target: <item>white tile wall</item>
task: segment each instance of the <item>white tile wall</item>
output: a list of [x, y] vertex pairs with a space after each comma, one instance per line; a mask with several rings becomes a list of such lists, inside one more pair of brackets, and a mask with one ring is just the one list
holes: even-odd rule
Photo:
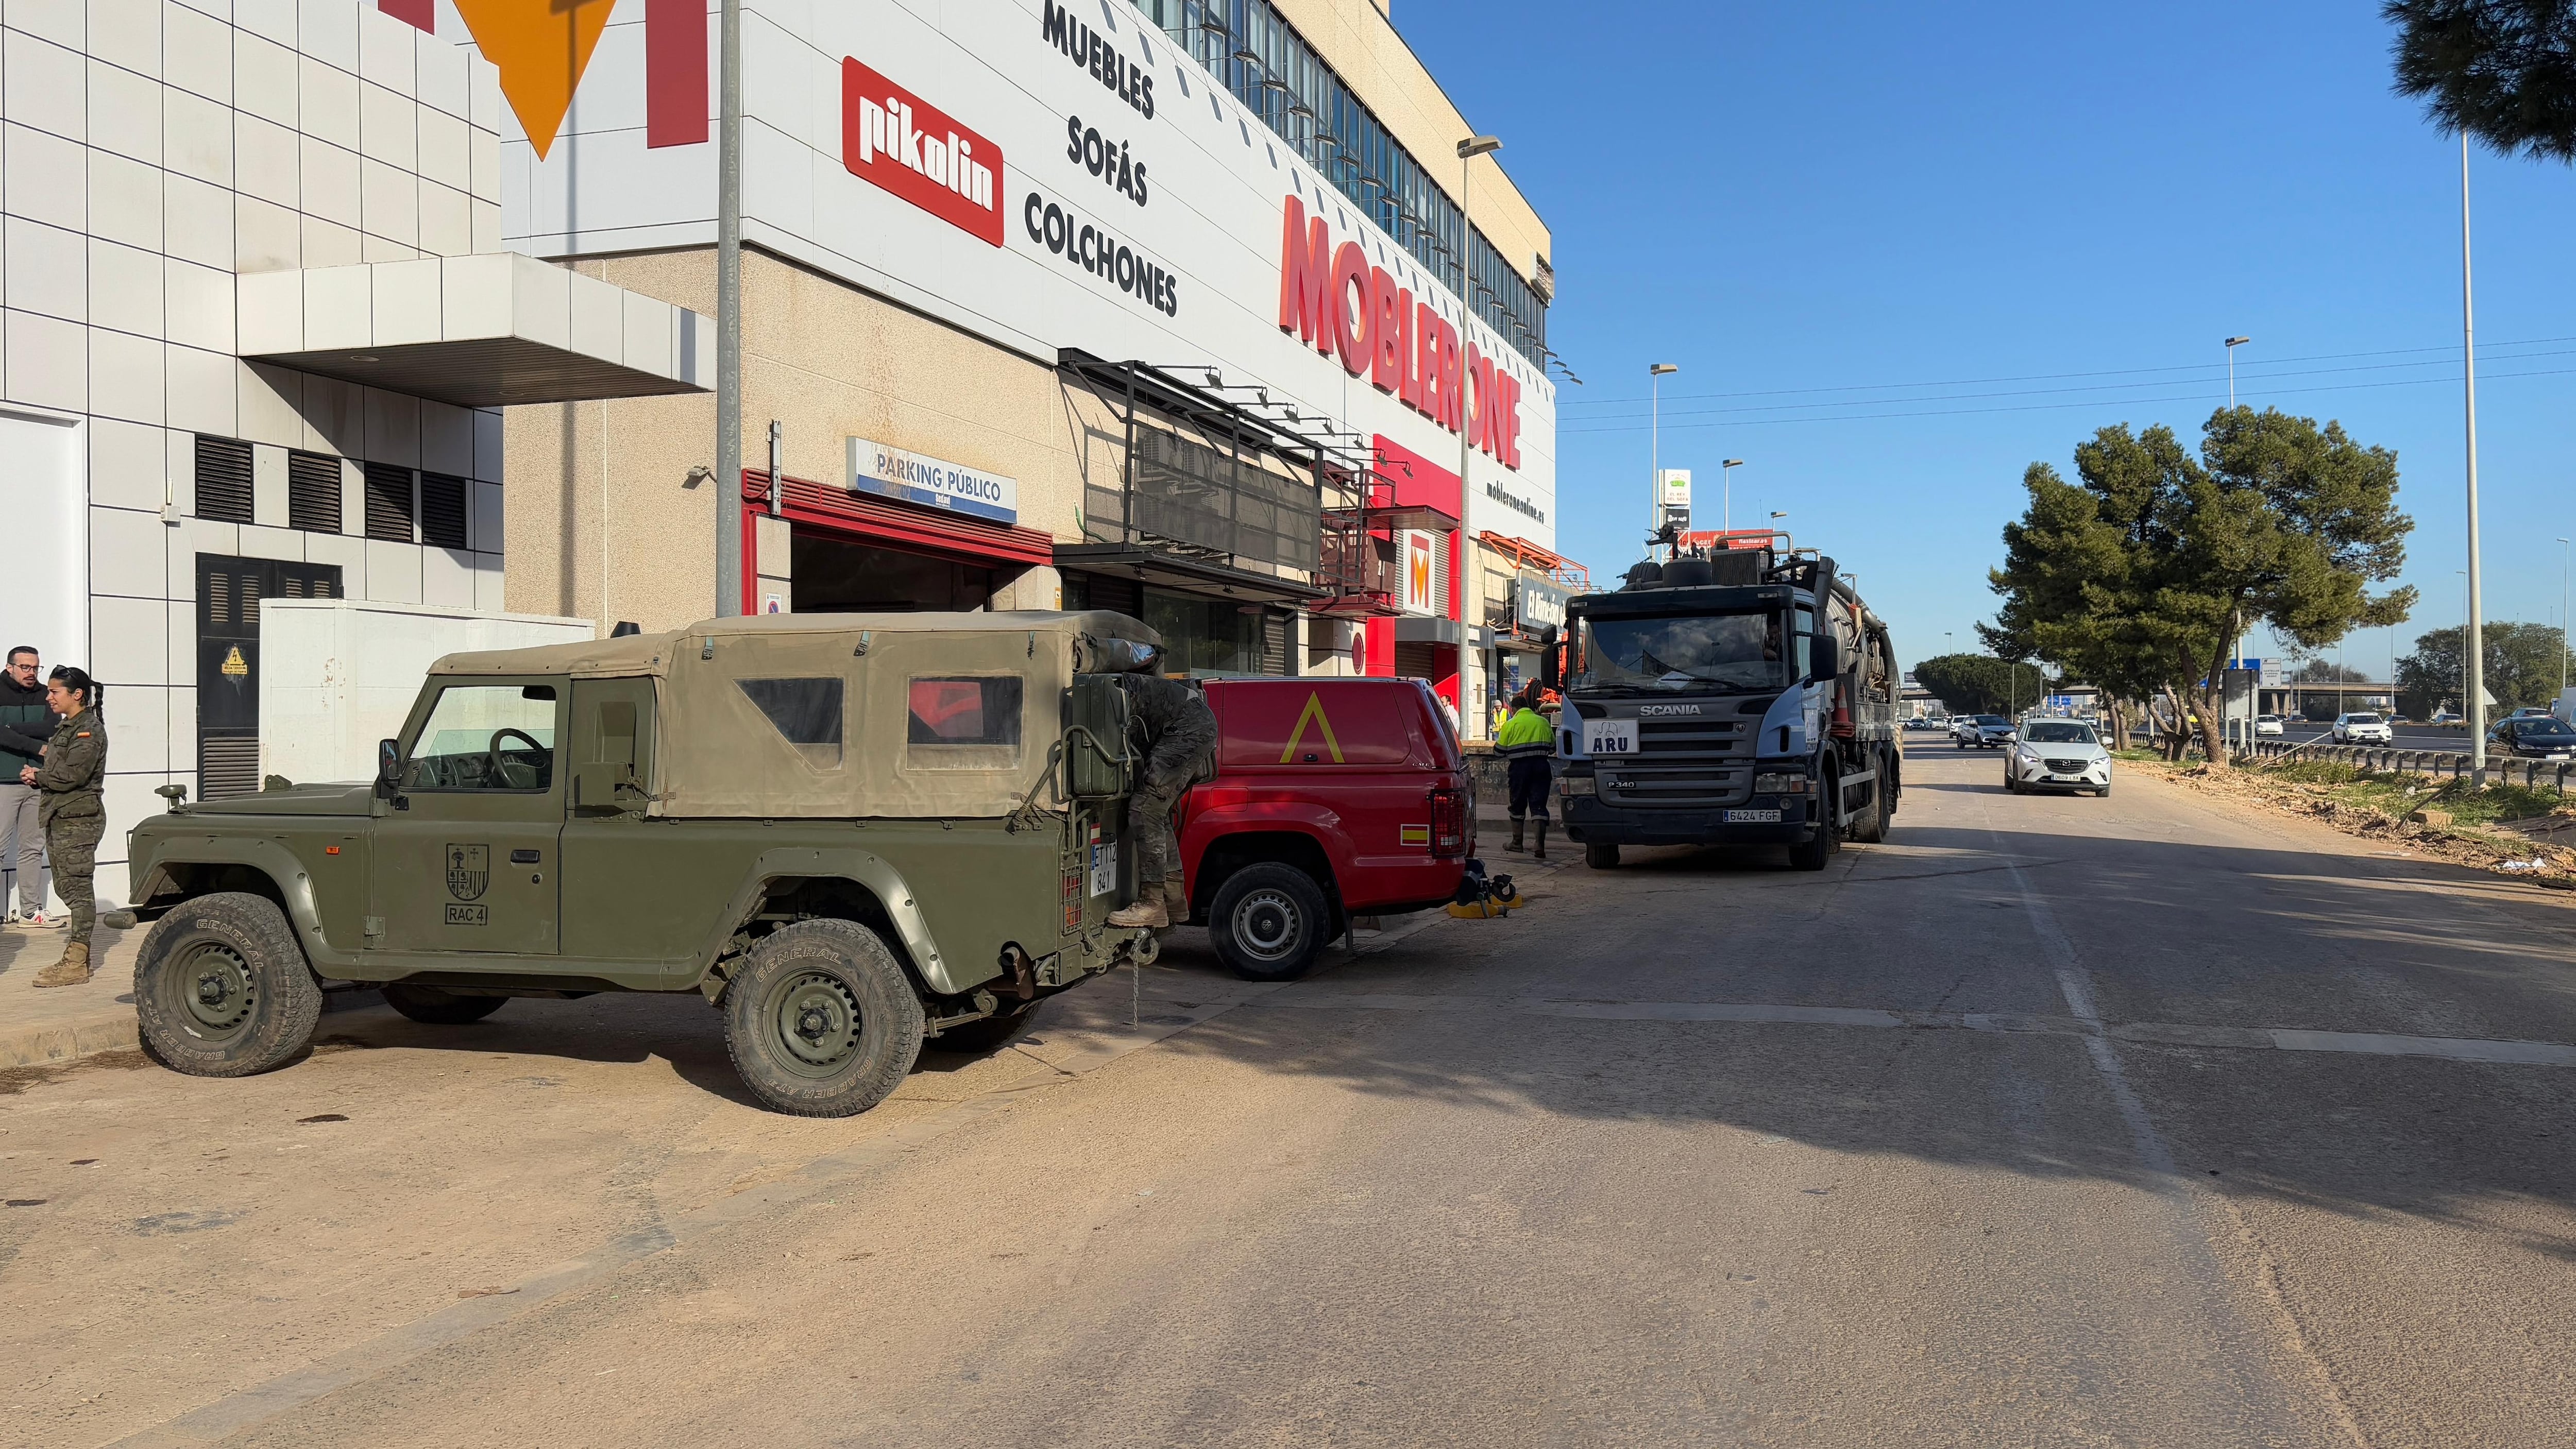
[[[119, 690], [109, 792], [111, 838], [159, 804], [148, 791], [168, 779], [195, 785], [195, 559], [200, 553], [309, 560], [338, 566], [352, 596], [500, 608], [500, 418], [240, 361], [239, 276], [500, 250], [500, 99], [492, 70], [464, 47], [452, 5], [434, 38], [379, 13], [372, 0], [0, 0], [0, 399], [87, 416], [94, 669]], [[361, 458], [475, 475], [472, 554], [365, 540]], [[219, 524], [192, 517], [197, 434], [254, 444], [254, 525]], [[286, 528], [286, 450], [293, 447], [343, 458], [343, 534], [318, 536]], [[432, 262], [417, 293], [352, 299], [368, 318], [411, 319], [436, 335], [445, 280]], [[122, 895], [122, 864], [102, 860], [102, 896]]]
[[12, 217], [0, 219], [0, 301], [7, 306], [77, 322], [86, 319], [88, 294], [87, 271], [87, 239], [79, 232]]

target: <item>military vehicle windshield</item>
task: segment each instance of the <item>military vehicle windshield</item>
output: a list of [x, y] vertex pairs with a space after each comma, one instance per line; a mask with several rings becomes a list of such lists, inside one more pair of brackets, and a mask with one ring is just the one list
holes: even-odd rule
[[1714, 686], [1747, 690], [1783, 687], [1787, 683], [1782, 650], [1782, 616], [1773, 610], [1738, 613], [1659, 617], [1584, 618], [1577, 621], [1576, 655], [1571, 684], [1576, 689], [1636, 689], [1669, 690]]

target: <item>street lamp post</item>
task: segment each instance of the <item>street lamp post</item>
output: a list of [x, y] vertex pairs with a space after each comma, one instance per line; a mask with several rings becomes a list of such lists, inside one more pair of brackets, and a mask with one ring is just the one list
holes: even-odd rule
[[1650, 505], [1649, 536], [1660, 530], [1662, 522], [1661, 482], [1659, 453], [1659, 389], [1661, 376], [1678, 372], [1677, 364], [1653, 363], [1650, 367]]
[[1722, 502], [1722, 530], [1731, 532], [1731, 469], [1742, 466], [1745, 460], [1739, 459], [1722, 459], [1721, 464]]
[[2568, 603], [2569, 551], [2570, 539], [2561, 537], [2556, 539], [2562, 547], [2561, 664], [2561, 693], [2563, 698], [2568, 688]]
[[2235, 372], [2233, 354], [2236, 347], [2250, 342], [2250, 336], [2233, 336], [2224, 339], [2229, 372], [2229, 407], [2232, 412], [2236, 406]]
[[2465, 128], [2461, 136], [2462, 255], [2464, 363], [2465, 467], [2468, 617], [2465, 644], [2467, 656], [2467, 714], [2472, 770], [2483, 772], [2487, 764], [2485, 714], [2475, 399], [2473, 302], [2470, 241], [2469, 138]]

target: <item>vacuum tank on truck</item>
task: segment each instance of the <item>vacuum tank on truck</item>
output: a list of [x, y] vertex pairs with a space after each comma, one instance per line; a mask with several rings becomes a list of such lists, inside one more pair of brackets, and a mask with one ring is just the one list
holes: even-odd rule
[[1564, 825], [1594, 868], [1616, 868], [1622, 845], [1782, 844], [1798, 869], [1822, 869], [1844, 839], [1883, 840], [1900, 798], [1902, 761], [1896, 723], [1901, 677], [1884, 622], [1869, 611], [1829, 557], [1789, 547], [1786, 535], [1721, 535], [1728, 547], [1638, 564], [1618, 590], [1573, 598], [1561, 639], [1542, 656], [1542, 682], [1560, 689], [1559, 785]]

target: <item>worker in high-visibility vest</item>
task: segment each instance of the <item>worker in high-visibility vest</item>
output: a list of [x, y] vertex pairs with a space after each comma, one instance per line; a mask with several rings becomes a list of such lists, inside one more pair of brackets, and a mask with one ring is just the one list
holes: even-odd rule
[[1523, 851], [1525, 815], [1536, 814], [1535, 859], [1546, 859], [1547, 813], [1554, 747], [1554, 726], [1537, 711], [1531, 693], [1526, 690], [1512, 699], [1512, 711], [1495, 738], [1496, 751], [1507, 761], [1511, 837], [1505, 848], [1511, 854]]

